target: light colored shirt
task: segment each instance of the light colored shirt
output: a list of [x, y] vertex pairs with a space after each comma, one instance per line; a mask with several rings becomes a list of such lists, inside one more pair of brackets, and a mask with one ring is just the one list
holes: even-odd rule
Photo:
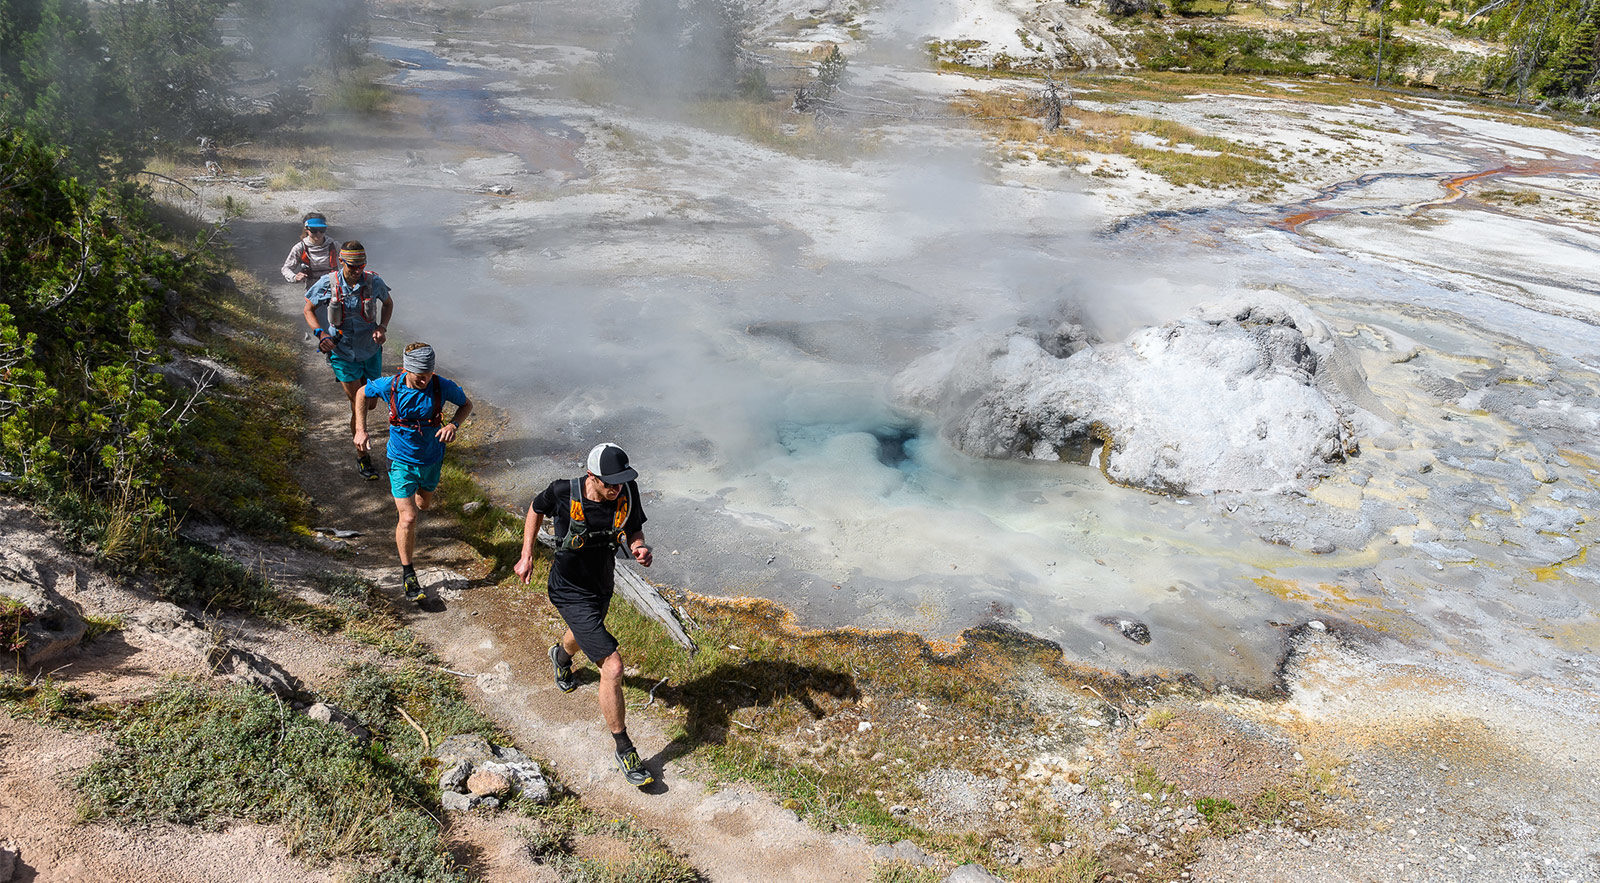
[[285, 281], [293, 282], [298, 273], [305, 272], [314, 280], [337, 268], [337, 259], [340, 243], [325, 235], [321, 245], [312, 245], [308, 234], [294, 245], [282, 265], [281, 272]]

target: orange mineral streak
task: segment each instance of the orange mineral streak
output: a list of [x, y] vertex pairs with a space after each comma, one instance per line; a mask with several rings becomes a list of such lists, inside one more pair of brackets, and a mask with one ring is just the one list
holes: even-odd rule
[[1600, 174], [1600, 161], [1585, 159], [1556, 159], [1532, 162], [1520, 165], [1508, 165], [1448, 179], [1441, 183], [1451, 200], [1463, 195], [1465, 185], [1473, 182], [1502, 176], [1589, 175]]
[[[1506, 165], [1443, 179], [1440, 183], [1446, 194], [1443, 199], [1420, 206], [1419, 211], [1432, 206], [1452, 202], [1465, 196], [1467, 185], [1504, 176], [1587, 175], [1600, 174], [1600, 161], [1589, 159], [1553, 159], [1517, 165]], [[1349, 213], [1352, 209], [1323, 208], [1319, 209], [1304, 209], [1271, 223], [1271, 226], [1293, 233], [1300, 233], [1303, 225], [1325, 218]], [[1313, 201], [1330, 198], [1326, 194]]]
[[1442, 185], [1448, 195], [1449, 200], [1457, 199], [1464, 195], [1464, 187], [1471, 182], [1513, 172], [1528, 174], [1541, 174], [1531, 167], [1519, 167], [1503, 166], [1498, 168], [1460, 176], [1443, 181]]
[[1327, 217], [1343, 213], [1343, 210], [1329, 209], [1318, 209], [1299, 212], [1272, 223], [1272, 226], [1294, 233], [1300, 233], [1299, 227], [1304, 224]]
[[1288, 601], [1313, 602], [1318, 609], [1333, 610], [1343, 606], [1363, 607], [1384, 610], [1382, 603], [1376, 599], [1352, 596], [1346, 587], [1333, 583], [1318, 583], [1312, 588], [1303, 587], [1300, 581], [1263, 575], [1252, 579], [1254, 583], [1280, 599]]

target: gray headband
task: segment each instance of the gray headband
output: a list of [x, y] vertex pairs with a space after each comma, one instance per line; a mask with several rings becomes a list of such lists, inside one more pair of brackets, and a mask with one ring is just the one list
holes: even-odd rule
[[424, 346], [404, 352], [403, 357], [403, 370], [414, 373], [424, 373], [434, 370], [435, 358], [434, 349], [430, 346]]

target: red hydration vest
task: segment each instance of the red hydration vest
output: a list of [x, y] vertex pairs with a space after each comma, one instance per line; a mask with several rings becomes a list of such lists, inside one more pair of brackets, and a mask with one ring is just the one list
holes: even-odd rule
[[[313, 266], [309, 252], [309, 248], [302, 239], [300, 243], [300, 263], [304, 265], [308, 273], [315, 271], [317, 268]], [[339, 249], [332, 241], [325, 238], [328, 248], [329, 272], [336, 271], [338, 267], [337, 258]]]
[[389, 425], [417, 429], [440, 427], [444, 400], [438, 375], [431, 379], [424, 392], [432, 398], [431, 408], [427, 417], [419, 419], [403, 419], [398, 416], [396, 405], [399, 386], [405, 375], [404, 371], [393, 376], [386, 399], [389, 406]]

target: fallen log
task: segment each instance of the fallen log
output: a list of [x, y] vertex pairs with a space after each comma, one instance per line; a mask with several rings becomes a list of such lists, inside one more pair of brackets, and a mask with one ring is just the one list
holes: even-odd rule
[[234, 183], [243, 185], [254, 189], [266, 186], [267, 180], [265, 176], [246, 177], [221, 175], [191, 175], [190, 180], [199, 183]]

